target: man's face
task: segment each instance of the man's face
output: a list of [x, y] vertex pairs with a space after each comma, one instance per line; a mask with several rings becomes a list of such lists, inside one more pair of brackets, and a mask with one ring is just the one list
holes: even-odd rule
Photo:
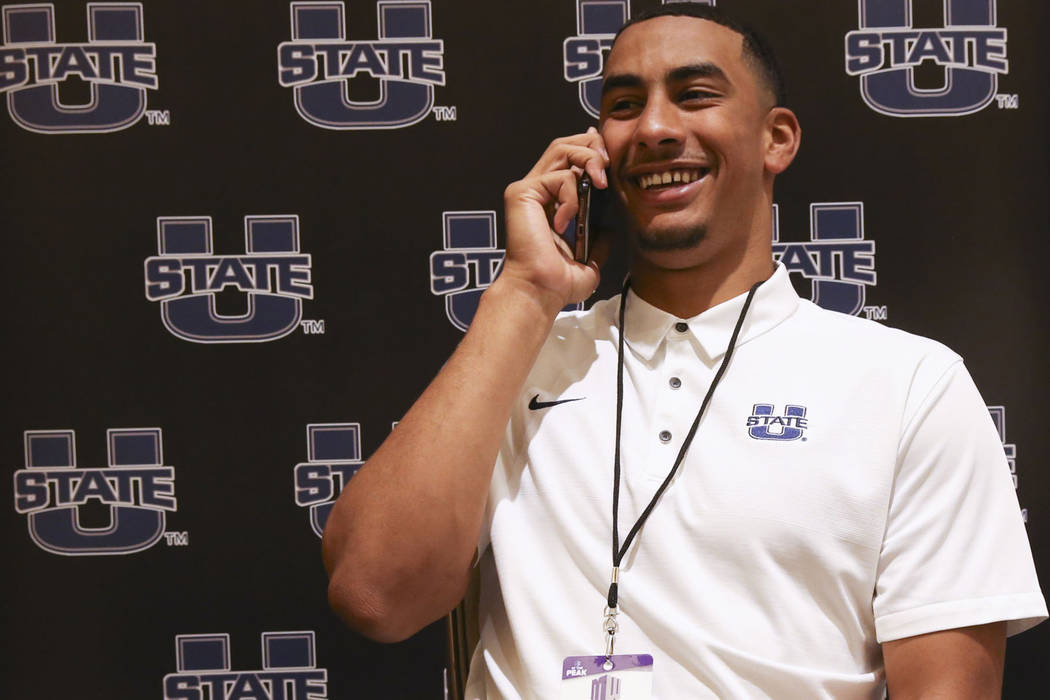
[[745, 235], [757, 207], [763, 203], [766, 136], [765, 121], [774, 100], [760, 84], [742, 53], [742, 35], [715, 23], [692, 17], [664, 16], [645, 21], [624, 30], [607, 59], [599, 128], [610, 156], [610, 183], [625, 204], [638, 251], [662, 266], [679, 267], [698, 264], [710, 254]]

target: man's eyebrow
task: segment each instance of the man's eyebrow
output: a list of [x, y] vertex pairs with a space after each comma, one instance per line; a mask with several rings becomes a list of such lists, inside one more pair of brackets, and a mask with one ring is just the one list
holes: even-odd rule
[[[703, 78], [707, 77], [714, 78], [729, 82], [728, 76], [719, 66], [711, 62], [701, 62], [674, 68], [667, 73], [667, 80], [671, 82], [679, 82], [697, 78]], [[635, 74], [624, 73], [610, 75], [603, 80], [602, 89], [602, 96], [613, 89], [622, 88], [633, 88], [641, 86], [644, 82], [642, 78]]]
[[669, 71], [667, 76], [669, 81], [677, 82], [697, 78], [703, 78], [707, 77], [716, 78], [728, 82], [728, 77], [724, 71], [717, 65], [711, 62], [700, 62], [702, 63], [691, 64], [679, 67]]
[[607, 77], [603, 80], [602, 87], [602, 97], [609, 91], [618, 88], [632, 88], [641, 86], [644, 82], [640, 76], [633, 74], [615, 74]]

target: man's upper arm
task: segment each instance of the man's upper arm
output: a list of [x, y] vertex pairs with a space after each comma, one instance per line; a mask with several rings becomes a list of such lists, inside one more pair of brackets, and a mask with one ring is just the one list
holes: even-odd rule
[[910, 700], [914, 698], [933, 698], [972, 699], [999, 698], [1001, 693], [1006, 633], [1006, 622], [994, 622], [989, 624], [940, 631], [886, 642], [882, 646], [890, 700]]

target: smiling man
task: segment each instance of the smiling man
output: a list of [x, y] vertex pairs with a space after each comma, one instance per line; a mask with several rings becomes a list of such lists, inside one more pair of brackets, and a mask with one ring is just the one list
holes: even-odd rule
[[[477, 553], [481, 570], [480, 641], [472, 661], [468, 698], [590, 697], [611, 667], [610, 684], [651, 683], [653, 698], [880, 698], [887, 682], [893, 697], [996, 697], [1001, 681], [1005, 635], [1028, 628], [1047, 616], [1003, 451], [980, 396], [957, 355], [935, 342], [822, 309], [798, 297], [771, 249], [773, 182], [798, 152], [801, 128], [784, 101], [778, 70], [762, 40], [706, 6], [683, 3], [637, 17], [621, 31], [607, 60], [599, 130], [555, 140], [529, 173], [506, 189], [507, 255], [501, 275], [486, 292], [465, 339], [397, 428], [345, 489], [329, 519], [323, 543], [332, 605], [353, 627], [379, 640], [402, 640], [458, 604]], [[632, 257], [625, 293], [582, 312], [557, 314], [566, 304], [586, 299], [597, 285], [600, 263], [574, 264], [558, 234], [577, 211], [576, 180], [584, 170], [617, 202]]]

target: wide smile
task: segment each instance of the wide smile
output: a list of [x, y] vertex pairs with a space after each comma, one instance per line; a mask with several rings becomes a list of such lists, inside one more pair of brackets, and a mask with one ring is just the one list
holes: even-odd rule
[[672, 204], [681, 199], [688, 199], [702, 186], [707, 176], [710, 172], [710, 168], [695, 166], [697, 167], [673, 167], [658, 171], [647, 172], [629, 177], [629, 181], [640, 191], [640, 199], [646, 202], [666, 204]]
[[633, 178], [637, 185], [644, 190], [652, 190], [680, 184], [686, 184], [700, 179], [707, 174], [708, 168], [690, 168], [688, 169], [673, 169], [641, 175]]

